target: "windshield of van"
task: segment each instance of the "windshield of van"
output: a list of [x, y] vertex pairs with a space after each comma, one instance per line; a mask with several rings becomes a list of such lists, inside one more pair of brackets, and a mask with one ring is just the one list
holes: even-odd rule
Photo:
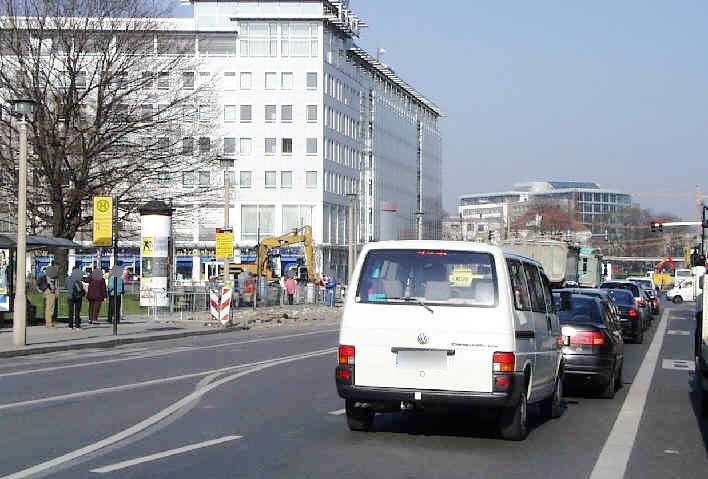
[[497, 304], [498, 290], [493, 258], [492, 254], [466, 251], [414, 249], [399, 249], [395, 250], [372, 250], [367, 255], [359, 279], [356, 292], [356, 301], [365, 303], [410, 304], [431, 304], [493, 306]]

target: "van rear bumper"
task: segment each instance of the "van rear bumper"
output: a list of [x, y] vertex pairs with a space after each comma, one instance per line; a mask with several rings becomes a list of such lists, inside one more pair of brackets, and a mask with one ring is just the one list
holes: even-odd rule
[[[375, 403], [408, 402], [425, 405], [476, 406], [481, 407], [503, 407], [516, 405], [525, 389], [525, 379], [523, 373], [508, 374], [511, 381], [505, 392], [479, 392], [457, 391], [429, 390], [359, 386], [348, 384], [337, 380], [337, 390], [340, 397], [358, 402]], [[420, 393], [420, 399], [416, 399], [416, 393]]]

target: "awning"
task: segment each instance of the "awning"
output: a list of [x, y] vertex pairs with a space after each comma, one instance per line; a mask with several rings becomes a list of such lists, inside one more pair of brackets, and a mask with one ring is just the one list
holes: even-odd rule
[[[27, 249], [38, 249], [51, 247], [68, 248], [83, 248], [82, 245], [66, 239], [50, 236], [38, 236], [28, 235], [26, 241]], [[17, 242], [17, 237], [16, 233], [0, 233], [0, 248], [5, 249], [16, 248]]]

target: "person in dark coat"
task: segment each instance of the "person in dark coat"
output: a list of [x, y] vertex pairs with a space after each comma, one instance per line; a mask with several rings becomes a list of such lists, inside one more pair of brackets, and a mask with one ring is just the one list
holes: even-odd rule
[[68, 278], [66, 280], [65, 284], [67, 291], [67, 299], [69, 310], [69, 327], [72, 329], [80, 329], [81, 323], [80, 313], [84, 292], [82, 281], [83, 274], [79, 267], [75, 267]]
[[103, 278], [103, 275], [100, 269], [97, 269], [92, 272], [89, 282], [87, 296], [89, 303], [89, 324], [98, 324], [98, 316], [101, 304], [107, 297], [107, 291], [105, 282]]

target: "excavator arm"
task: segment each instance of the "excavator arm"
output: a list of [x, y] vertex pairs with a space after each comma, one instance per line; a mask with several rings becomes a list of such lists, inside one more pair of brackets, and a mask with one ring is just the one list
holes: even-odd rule
[[314, 255], [311, 226], [306, 225], [302, 227], [293, 229], [284, 235], [263, 239], [258, 246], [258, 264], [260, 273], [270, 280], [277, 280], [278, 278], [271, 269], [269, 263], [269, 251], [275, 248], [283, 247], [302, 243], [303, 245], [308, 275], [308, 282], [315, 282], [314, 271]]

